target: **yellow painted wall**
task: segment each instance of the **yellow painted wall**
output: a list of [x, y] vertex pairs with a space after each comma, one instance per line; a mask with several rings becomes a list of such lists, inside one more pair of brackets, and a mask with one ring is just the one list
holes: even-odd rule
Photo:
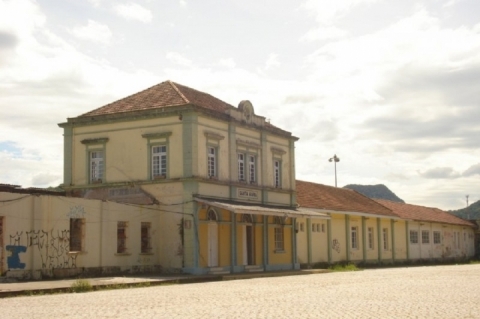
[[[365, 236], [367, 236], [365, 241], [367, 246], [366, 257], [367, 261], [378, 261], [378, 248], [379, 250], [378, 240], [379, 236], [377, 227], [376, 218], [369, 217], [369, 218], [365, 220]], [[373, 249], [369, 249], [368, 236], [368, 230], [369, 228], [373, 228]]]
[[395, 232], [395, 259], [398, 260], [406, 260], [407, 258], [407, 245], [406, 241], [407, 241], [405, 228], [406, 226], [406, 222], [402, 220], [395, 220], [394, 224]]
[[220, 223], [218, 229], [219, 233], [218, 237], [219, 251], [219, 266], [227, 266], [231, 265], [231, 224], [226, 224]]
[[[328, 242], [327, 225], [327, 221], [323, 219], [314, 219], [314, 217], [311, 221], [312, 224], [315, 225], [315, 231], [312, 231], [312, 263], [328, 262]], [[319, 226], [319, 231], [317, 231], [317, 223]], [[323, 227], [324, 231], [322, 231], [322, 224], [324, 225]], [[297, 238], [298, 241], [298, 235]]]
[[[269, 216], [268, 220], [269, 222], [268, 230], [269, 252], [268, 250], [269, 258], [269, 264], [273, 265], [278, 264], [285, 264], [292, 263], [292, 235], [293, 227], [284, 227], [284, 252], [275, 252], [275, 245], [274, 230], [275, 226], [273, 217]], [[291, 218], [288, 218], [285, 225], [291, 225]]]
[[308, 234], [307, 227], [307, 218], [297, 218], [296, 221], [296, 230], [298, 230], [298, 232], [296, 232], [297, 254], [297, 262], [301, 264], [307, 264], [308, 262], [308, 239], [307, 232]]
[[[123, 269], [138, 266], [161, 265], [166, 268], [181, 268], [181, 256], [170, 256], [166, 259], [160, 247], [170, 247], [170, 241], [175, 242], [175, 238], [162, 238], [160, 224], [165, 224], [168, 217], [159, 217], [158, 206], [139, 207], [95, 200], [42, 195], [34, 196], [22, 194], [0, 193], [0, 200], [11, 199], [18, 199], [7, 203], [0, 203], [0, 214], [4, 219], [4, 252], [7, 245], [24, 246], [27, 251], [19, 254], [20, 261], [25, 267], [15, 267], [10, 271], [20, 273], [25, 271], [42, 272], [47, 273], [54, 268], [107, 267], [119, 267]], [[75, 255], [69, 254], [70, 224], [70, 218], [80, 218], [84, 219], [83, 251]], [[150, 254], [141, 254], [140, 222], [151, 222], [150, 234], [152, 250]], [[127, 223], [127, 251], [123, 254], [117, 254], [117, 224], [120, 220]], [[1, 264], [2, 271], [8, 269], [6, 255]], [[54, 250], [57, 254], [53, 259], [49, 257]]]
[[[85, 139], [102, 138], [109, 138], [105, 146], [105, 178], [106, 182], [149, 180], [148, 171], [148, 138], [142, 138], [142, 134], [170, 132], [173, 134], [168, 139], [168, 174], [170, 178], [177, 178], [183, 176], [183, 167], [182, 130], [181, 121], [174, 115], [173, 117], [144, 120], [79, 127], [73, 129], [72, 179], [74, 185], [81, 185], [88, 184], [88, 157], [87, 153], [88, 149], [101, 149], [102, 145], [85, 145], [80, 142]], [[167, 139], [161, 139], [157, 142], [165, 143]]]
[[254, 230], [255, 228], [255, 264], [257, 265], [261, 265], [264, 263], [263, 258], [263, 250], [264, 252], [263, 245], [263, 223], [261, 224], [256, 224]]
[[332, 249], [332, 262], [346, 261], [346, 247], [345, 222], [345, 216], [341, 214], [335, 214], [331, 213], [331, 225], [332, 241], [331, 245]]
[[[382, 238], [381, 242], [382, 256], [382, 260], [391, 260], [392, 258], [392, 236], [390, 220], [388, 219], [381, 219], [380, 222], [380, 229]], [[387, 228], [388, 238], [388, 249], [386, 250], [384, 249], [383, 244], [383, 229]]]
[[200, 223], [199, 226], [199, 266], [202, 267], [207, 267], [208, 265], [208, 223]]
[[[362, 218], [359, 216], [350, 216], [349, 219], [349, 227], [350, 225], [349, 234], [349, 241], [348, 245], [350, 245], [350, 250], [349, 248], [350, 253], [349, 260], [354, 261], [362, 261], [363, 259], [363, 237], [364, 235], [362, 229]], [[351, 241], [351, 231], [352, 227], [357, 227], [357, 248], [352, 248]]]
[[272, 191], [269, 191], [268, 194], [268, 202], [271, 203], [281, 204], [288, 205], [290, 204], [290, 194], [288, 193], [284, 193]]
[[229, 198], [230, 194], [229, 192], [230, 192], [229, 186], [225, 185], [219, 185], [204, 183], [199, 183], [198, 188], [199, 186], [199, 193], [205, 196], [207, 196]]

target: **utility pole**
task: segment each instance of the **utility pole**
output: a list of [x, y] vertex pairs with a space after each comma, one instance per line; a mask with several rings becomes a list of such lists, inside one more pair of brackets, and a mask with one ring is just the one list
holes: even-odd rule
[[340, 161], [340, 158], [336, 156], [336, 155], [335, 153], [333, 157], [329, 159], [329, 162], [334, 162], [335, 178], [335, 187], [337, 187], [337, 176], [336, 167], [336, 163]]

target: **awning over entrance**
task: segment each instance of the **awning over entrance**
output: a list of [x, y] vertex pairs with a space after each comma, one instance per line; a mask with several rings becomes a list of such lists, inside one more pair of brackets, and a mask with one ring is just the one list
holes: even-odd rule
[[237, 214], [254, 214], [285, 217], [297, 218], [301, 217], [308, 218], [331, 219], [329, 215], [325, 213], [321, 213], [307, 210], [302, 208], [294, 209], [276, 208], [260, 206], [250, 205], [243, 205], [238, 203], [232, 204], [233, 203], [222, 202], [208, 199], [199, 198], [195, 198], [195, 201], [206, 204], [210, 206], [216, 207], [227, 210], [231, 211]]

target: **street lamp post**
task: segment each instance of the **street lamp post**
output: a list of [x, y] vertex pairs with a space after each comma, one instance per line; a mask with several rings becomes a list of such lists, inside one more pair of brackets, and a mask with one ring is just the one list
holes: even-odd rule
[[336, 156], [336, 155], [335, 153], [333, 157], [329, 159], [329, 162], [334, 162], [335, 176], [335, 187], [337, 187], [337, 176], [336, 167], [336, 163], [340, 161], [340, 158]]

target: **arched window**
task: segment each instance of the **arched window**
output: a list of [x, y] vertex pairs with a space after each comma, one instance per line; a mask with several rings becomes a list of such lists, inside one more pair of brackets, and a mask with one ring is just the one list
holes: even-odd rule
[[242, 222], [247, 223], [253, 223], [253, 218], [251, 214], [243, 214], [242, 217]]
[[209, 209], [207, 215], [207, 220], [210, 221], [217, 221], [218, 219], [216, 212], [212, 209]]

